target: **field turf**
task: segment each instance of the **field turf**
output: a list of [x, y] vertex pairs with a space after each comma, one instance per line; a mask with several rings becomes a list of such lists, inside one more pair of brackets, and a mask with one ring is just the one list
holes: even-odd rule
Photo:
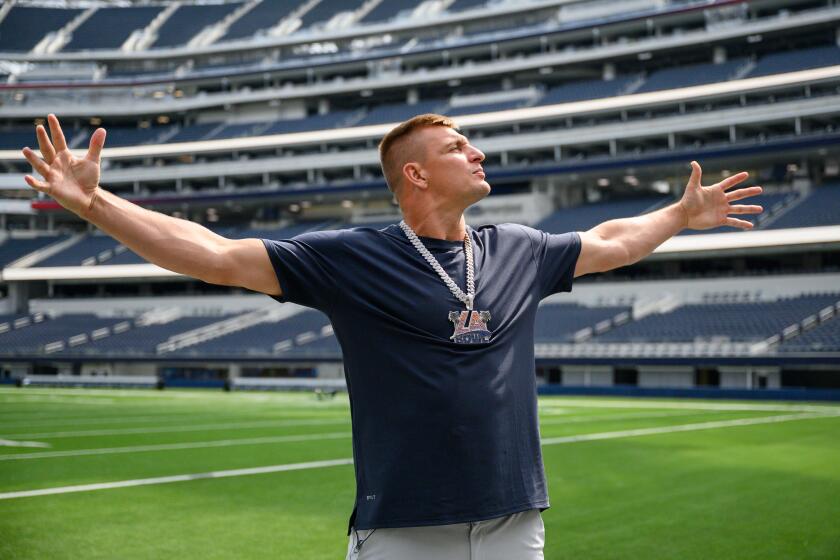
[[[224, 393], [220, 391], [142, 391], [0, 388], [0, 559], [22, 559], [335, 559], [344, 558], [346, 521], [353, 505], [354, 488], [348, 402], [345, 395], [321, 402], [310, 393]], [[552, 506], [545, 514], [547, 559], [840, 559], [840, 407], [819, 404], [563, 397], [540, 398], [541, 433]], [[120, 487], [74, 487], [128, 481]], [[254, 472], [254, 468], [296, 464], [295, 470], [280, 467]], [[215, 472], [188, 480], [165, 478]]]

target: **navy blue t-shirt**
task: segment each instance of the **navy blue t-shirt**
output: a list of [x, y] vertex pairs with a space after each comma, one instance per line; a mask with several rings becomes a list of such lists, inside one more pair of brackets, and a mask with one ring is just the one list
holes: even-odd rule
[[[534, 324], [539, 300], [555, 292], [570, 291], [581, 242], [578, 233], [551, 235], [516, 223], [468, 229], [474, 247], [476, 311], [490, 311], [490, 341], [463, 345], [452, 340], [455, 326], [448, 313], [466, 310], [395, 224], [380, 230], [365, 228], [308, 233], [283, 241], [263, 240], [284, 294], [276, 299], [319, 309], [329, 316], [342, 351], [351, 407], [354, 461], [357, 487], [355, 508], [349, 524], [357, 529], [435, 525], [476, 521], [549, 506], [539, 438], [534, 353]], [[465, 293], [466, 267], [463, 242], [419, 238]]]

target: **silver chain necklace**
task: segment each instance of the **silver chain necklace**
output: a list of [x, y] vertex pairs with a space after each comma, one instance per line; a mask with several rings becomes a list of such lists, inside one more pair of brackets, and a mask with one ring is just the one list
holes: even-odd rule
[[491, 334], [486, 324], [491, 320], [490, 311], [473, 311], [475, 296], [473, 251], [469, 233], [465, 233], [464, 244], [466, 267], [467, 293], [465, 294], [445, 271], [407, 223], [403, 220], [398, 224], [410, 242], [438, 275], [454, 296], [466, 306], [467, 311], [453, 311], [449, 313], [449, 320], [455, 324], [455, 332], [450, 338], [456, 342], [463, 343], [472, 343], [489, 342]]

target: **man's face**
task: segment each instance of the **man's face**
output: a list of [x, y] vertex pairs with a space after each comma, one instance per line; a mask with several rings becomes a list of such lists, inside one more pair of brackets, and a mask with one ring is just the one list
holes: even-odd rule
[[430, 191], [448, 200], [458, 201], [466, 207], [480, 200], [489, 194], [490, 190], [481, 163], [486, 158], [482, 152], [470, 144], [467, 138], [454, 129], [443, 126], [430, 126], [418, 131], [419, 139], [425, 150], [425, 158], [421, 164], [429, 185]]

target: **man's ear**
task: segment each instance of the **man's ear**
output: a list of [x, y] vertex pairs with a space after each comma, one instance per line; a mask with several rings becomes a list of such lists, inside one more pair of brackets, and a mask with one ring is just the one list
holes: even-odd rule
[[418, 162], [408, 162], [402, 167], [403, 175], [407, 183], [422, 189], [428, 188], [428, 184], [426, 174]]

